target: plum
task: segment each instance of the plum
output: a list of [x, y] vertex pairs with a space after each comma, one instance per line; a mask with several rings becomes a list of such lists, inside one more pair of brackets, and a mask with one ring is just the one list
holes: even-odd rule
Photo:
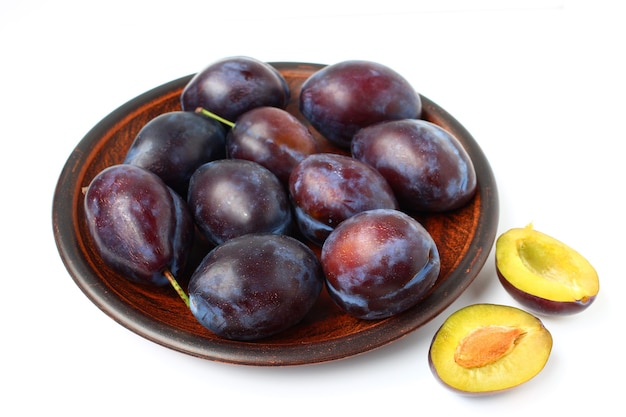
[[428, 292], [437, 280], [440, 269], [440, 259], [436, 244], [426, 229], [415, 219], [400, 211], [391, 209], [377, 209], [359, 213], [340, 223], [327, 238], [322, 248], [321, 260], [325, 275], [328, 292], [337, 305], [350, 314], [361, 319], [379, 319], [389, 317], [404, 311], [418, 303]]
[[271, 171], [286, 185], [290, 174], [295, 165], [307, 156], [318, 152], [318, 144], [308, 128], [294, 116], [285, 110], [275, 107], [264, 106], [253, 109], [245, 113], [238, 118], [226, 138], [226, 151], [228, 157], [254, 161], [267, 168]]
[[483, 303], [469, 305], [458, 310], [449, 316], [434, 335], [428, 353], [429, 366], [434, 376], [447, 387], [457, 392], [476, 395], [494, 393], [510, 389], [529, 381], [543, 370], [550, 356], [553, 342], [551, 334], [539, 319], [526, 311], [505, 305]]
[[219, 244], [229, 239], [249, 233], [266, 233], [286, 234], [291, 231], [292, 217], [288, 194], [283, 185], [273, 173], [256, 162], [238, 159], [223, 159], [204, 164], [194, 172], [189, 183], [188, 204], [196, 224], [202, 235], [212, 243]]
[[509, 294], [523, 306], [537, 313], [553, 315], [564, 315], [578, 313], [589, 307], [595, 300], [599, 291], [599, 280], [597, 272], [587, 259], [563, 242], [536, 230], [530, 224], [523, 228], [513, 228], [500, 235], [496, 241], [495, 262], [499, 280]]
[[248, 234], [230, 240], [218, 246], [207, 254], [191, 277], [189, 284], [190, 309], [195, 318], [205, 327], [221, 337], [234, 340], [247, 341], [265, 338], [283, 331], [300, 322], [316, 302], [323, 287], [323, 274], [318, 258], [308, 246], [290, 236], [267, 234]]
[[378, 63], [361, 60], [347, 60], [325, 67], [311, 75], [302, 85], [299, 100], [299, 109], [312, 126], [331, 142], [342, 148], [349, 148], [353, 136], [361, 128], [381, 121], [420, 117], [422, 112], [422, 101], [419, 95], [405, 78], [393, 69]]
[[184, 200], [170, 188], [154, 173], [143, 168], [128, 164], [112, 165], [100, 171], [92, 180], [86, 190], [84, 202], [86, 220], [97, 251], [107, 265], [130, 280], [139, 283], [162, 285], [171, 282], [166, 273], [176, 275], [183, 270], [187, 262], [193, 241], [194, 228], [192, 217]]
[[360, 130], [354, 137], [351, 144], [351, 152], [353, 157], [371, 165], [378, 170], [391, 186], [402, 208], [414, 212], [442, 212], [459, 208], [468, 203], [475, 193], [477, 186], [476, 173], [471, 159], [457, 138], [440, 126], [424, 120], [409, 119], [383, 122]]
[[185, 198], [190, 177], [198, 167], [205, 163], [225, 157], [225, 130], [219, 122], [192, 112], [176, 111], [170, 111], [159, 115], [147, 122], [139, 131], [125, 156], [124, 163], [136, 165], [156, 173], [171, 188]]
[[320, 247], [328, 235], [338, 224], [355, 214], [367, 210], [382, 208], [397, 209], [397, 202], [391, 188], [384, 178], [374, 169], [366, 164], [348, 156], [328, 153], [319, 153], [310, 155], [297, 164], [292, 170], [288, 185], [298, 227], [303, 236]]
[[270, 106], [285, 108], [289, 100], [290, 94], [289, 86], [283, 76], [273, 67], [269, 64], [248, 56], [235, 56], [223, 58], [212, 63], [199, 72], [187, 83], [181, 94], [181, 106], [184, 111], [194, 111], [199, 107], [204, 108], [230, 121], [234, 121], [242, 114], [251, 109], [262, 106]]

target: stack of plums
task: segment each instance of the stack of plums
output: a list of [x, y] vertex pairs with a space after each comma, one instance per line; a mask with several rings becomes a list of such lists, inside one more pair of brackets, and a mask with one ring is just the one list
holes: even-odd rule
[[[441, 212], [460, 208], [469, 202], [476, 190], [476, 176], [472, 162], [459, 141], [450, 132], [421, 118], [421, 97], [401, 75], [386, 66], [370, 61], [344, 61], [319, 69], [300, 86], [298, 118], [285, 110], [292, 93], [284, 77], [272, 65], [241, 55], [216, 61], [191, 78], [180, 96], [181, 109], [158, 115], [139, 130], [122, 163], [104, 169], [94, 177], [85, 192], [86, 219], [95, 245], [105, 263], [128, 278], [142, 284], [166, 285], [186, 268], [193, 243], [198, 236], [209, 244], [206, 254], [190, 277], [187, 292], [181, 294], [196, 319], [214, 334], [233, 340], [251, 341], [274, 335], [300, 322], [315, 303], [325, 286], [333, 301], [348, 314], [368, 320], [390, 317], [418, 304], [440, 276], [439, 250], [429, 233], [411, 214]], [[334, 153], [321, 151], [311, 127], [341, 151]]]

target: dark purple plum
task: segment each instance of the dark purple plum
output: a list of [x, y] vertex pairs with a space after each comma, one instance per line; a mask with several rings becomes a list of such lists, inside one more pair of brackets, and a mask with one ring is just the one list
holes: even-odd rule
[[235, 237], [250, 233], [262, 233], [287, 234], [291, 231], [292, 217], [288, 194], [285, 188], [271, 171], [256, 162], [238, 159], [222, 159], [202, 165], [191, 177], [188, 194], [188, 204], [198, 228], [211, 243], [218, 244]]
[[285, 108], [289, 100], [290, 94], [289, 88], [283, 76], [273, 67], [269, 64], [250, 57], [242, 56], [235, 56], [221, 59], [212, 63], [194, 76], [185, 87], [181, 95], [181, 104], [183, 110], [192, 112], [201, 107], [223, 118], [233, 122], [242, 114], [255, 107], [266, 106]]
[[323, 273], [318, 259], [309, 247], [289, 236], [268, 234], [248, 234], [228, 241], [216, 247], [205, 257], [190, 279], [189, 288], [190, 309], [198, 321], [209, 330], [222, 337], [235, 340], [255, 340], [274, 335], [291, 327], [301, 321], [315, 303], [323, 287]]
[[349, 148], [353, 136], [359, 129], [381, 121], [410, 118], [420, 118], [422, 110], [421, 97], [403, 76], [390, 68], [378, 63], [360, 60], [348, 60], [325, 67], [313, 74], [304, 82], [301, 88], [299, 107], [302, 114], [322, 135], [335, 144], [343, 148]]
[[426, 229], [413, 218], [398, 210], [380, 209], [359, 213], [340, 224], [329, 236], [322, 247], [321, 260], [329, 294], [339, 307], [355, 317], [363, 319], [381, 319], [395, 315], [416, 305], [428, 292], [437, 280], [440, 270], [440, 259], [436, 244]]
[[176, 276], [183, 270], [187, 261], [193, 240], [194, 228], [192, 217], [184, 200], [166, 185], [155, 173], [133, 165], [121, 164], [106, 168], [96, 175], [87, 188], [84, 201], [86, 220], [97, 251], [108, 266], [135, 282], [162, 285], [170, 282], [164, 274], [166, 270]]
[[468, 154], [458, 139], [445, 129], [428, 121], [408, 119], [404, 120], [382, 122], [362, 129], [354, 136], [351, 147], [353, 157], [370, 165], [379, 171], [393, 189], [401, 208], [413, 212], [442, 212], [462, 207], [469, 202], [475, 193], [477, 182], [474, 166]]
[[255, 161], [273, 172], [286, 185], [290, 174], [294, 166], [308, 155], [319, 152], [317, 142], [307, 127], [294, 116], [281, 108], [265, 106], [253, 109], [241, 115], [227, 135], [226, 142], [227, 157]]
[[344, 220], [362, 211], [380, 208], [397, 208], [397, 202], [392, 190], [380, 173], [368, 165], [348, 156], [326, 153], [318, 153], [307, 157], [294, 167], [289, 180], [289, 192], [295, 211], [296, 222], [303, 236], [320, 247], [330, 232]]
[[154, 172], [172, 189], [185, 197], [187, 192], [190, 177], [197, 168], [208, 161], [225, 158], [225, 128], [217, 121], [192, 112], [174, 111], [161, 114], [152, 119], [141, 128], [127, 152], [124, 163], [136, 165]]

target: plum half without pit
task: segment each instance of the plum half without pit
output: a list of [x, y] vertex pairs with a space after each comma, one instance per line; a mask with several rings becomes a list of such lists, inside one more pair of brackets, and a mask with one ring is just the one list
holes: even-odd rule
[[456, 392], [472, 395], [491, 394], [507, 390], [520, 385], [535, 377], [545, 366], [551, 353], [553, 341], [551, 334], [543, 325], [540, 319], [525, 311], [511, 306], [484, 303], [469, 305], [453, 313], [446, 319], [433, 338], [428, 354], [429, 364], [434, 376], [447, 387]]
[[504, 233], [497, 239], [495, 258], [498, 278], [507, 292], [524, 307], [537, 313], [551, 315], [562, 315], [579, 313], [591, 305], [599, 292], [599, 279], [596, 271], [586, 258], [563, 242], [536, 230], [530, 224], [523, 228], [513, 228]]

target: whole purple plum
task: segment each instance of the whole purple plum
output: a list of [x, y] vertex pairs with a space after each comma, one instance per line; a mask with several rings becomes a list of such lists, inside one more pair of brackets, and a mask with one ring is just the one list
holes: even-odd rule
[[225, 128], [218, 122], [193, 112], [171, 111], [157, 116], [149, 121], [141, 128], [130, 147], [125, 157], [124, 163], [136, 165], [154, 172], [171, 188], [185, 198], [190, 177], [197, 168], [207, 162], [225, 157]]
[[204, 164], [194, 172], [190, 180], [188, 195], [188, 204], [198, 229], [212, 243], [219, 244], [229, 239], [250, 233], [264, 233], [288, 234], [291, 228], [292, 217], [288, 194], [284, 186], [271, 171], [255, 162], [241, 159], [221, 159]]
[[364, 128], [355, 135], [351, 145], [352, 156], [372, 166], [384, 176], [393, 190], [402, 208], [409, 211], [440, 212], [458, 208], [468, 203], [475, 193], [477, 182], [475, 170], [472, 161], [460, 142], [451, 133], [439, 126], [425, 120], [407, 119], [406, 120], [388, 121]]
[[270, 336], [285, 330], [301, 321], [315, 303], [324, 285], [322, 269], [318, 259], [310, 248], [298, 240], [284, 235], [262, 234], [248, 234], [230, 240], [218, 246], [205, 257], [190, 279], [189, 288], [190, 306], [192, 313], [203, 326], [222, 337], [235, 340], [254, 340]]
[[184, 200], [164, 183], [156, 174], [143, 168], [128, 164], [112, 165], [98, 173], [90, 183], [86, 191], [84, 202], [86, 221], [96, 249], [104, 262], [110, 267], [132, 281], [160, 285], [166, 285], [169, 281], [163, 272], [167, 270], [175, 276], [185, 268], [193, 240], [194, 229], [192, 217]]
[[332, 230], [344, 220], [362, 211], [380, 208], [397, 208], [398, 204], [392, 190], [386, 180], [372, 167], [349, 156], [327, 153], [311, 154], [294, 167], [289, 180], [289, 190], [297, 224], [304, 237], [320, 246]]
[[430, 234], [417, 220], [398, 210], [380, 209], [367, 211], [357, 214], [341, 223], [327, 238], [322, 248], [321, 259], [329, 294], [338, 306], [353, 316], [364, 319], [381, 319], [397, 314], [413, 306], [425, 296], [437, 280], [440, 270], [440, 261], [438, 249]]
[[269, 64], [250, 57], [242, 56], [235, 56], [221, 59], [211, 64], [195, 75], [185, 87], [181, 95], [181, 101], [182, 109], [186, 111], [194, 111], [199, 107], [203, 108], [234, 123], [239, 116], [247, 111], [259, 106], [272, 106], [282, 108], [286, 107], [290, 96], [290, 91], [285, 79], [276, 69]]
[[422, 103], [419, 95], [404, 77], [390, 68], [378, 63], [360, 60], [348, 60], [325, 67], [313, 74], [304, 82], [301, 88], [299, 107], [301, 112], [311, 125], [330, 141], [343, 148], [349, 148], [352, 137], [361, 128], [381, 121], [421, 117]]

